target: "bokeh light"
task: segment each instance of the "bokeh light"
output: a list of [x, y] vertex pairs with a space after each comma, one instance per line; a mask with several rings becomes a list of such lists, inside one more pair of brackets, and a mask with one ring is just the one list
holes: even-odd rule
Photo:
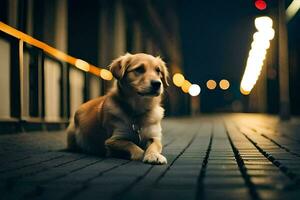
[[87, 62], [80, 59], [76, 59], [75, 66], [80, 69], [87, 72], [88, 71], [89, 71], [90, 66], [88, 62], [87, 64]]
[[223, 90], [227, 90], [230, 86], [230, 84], [228, 80], [224, 79], [222, 79], [219, 83], [220, 88]]
[[288, 8], [286, 10], [286, 20], [288, 21], [292, 19], [298, 12], [299, 9], [300, 11], [300, 1], [298, 0], [293, 0], [290, 4]]
[[257, 0], [255, 3], [255, 7], [260, 10], [265, 10], [267, 6], [266, 2], [263, 0]]
[[250, 49], [244, 74], [241, 83], [240, 89], [241, 93], [245, 95], [249, 95], [252, 89], [256, 83], [259, 77], [263, 67], [265, 58], [266, 58], [267, 50], [270, 46], [270, 40], [274, 39], [275, 33], [275, 32], [273, 28], [272, 29], [273, 22], [271, 18], [266, 16], [262, 16], [264, 17], [257, 17], [254, 22], [256, 27], [258, 31], [254, 33], [253, 37], [253, 41], [251, 45], [251, 49]]
[[174, 85], [178, 86], [176, 87], [181, 87], [183, 84], [185, 79], [183, 75], [179, 73], [177, 73], [173, 75], [173, 81]]
[[217, 85], [216, 81], [212, 80], [208, 80], [206, 83], [207, 88], [211, 90], [215, 89]]
[[257, 30], [260, 31], [272, 28], [273, 24], [273, 20], [270, 17], [266, 16], [261, 16], [263, 17], [258, 17], [256, 18], [254, 23]]
[[242, 88], [240, 88], [241, 93], [244, 95], [249, 95], [250, 93], [250, 91], [247, 91]]
[[184, 93], [188, 93], [189, 92], [189, 88], [190, 88], [192, 84], [188, 81], [186, 80], [185, 79], [181, 87], [181, 88]]
[[110, 71], [105, 69], [101, 69], [100, 73], [100, 77], [105, 80], [112, 80], [113, 76], [111, 72]]
[[192, 84], [189, 89], [189, 91], [188, 91], [191, 96], [198, 96], [200, 94], [201, 90], [200, 86], [196, 84]]

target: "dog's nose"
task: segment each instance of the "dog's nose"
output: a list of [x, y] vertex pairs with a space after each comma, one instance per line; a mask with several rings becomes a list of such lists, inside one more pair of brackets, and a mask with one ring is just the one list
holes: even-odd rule
[[151, 81], [151, 85], [153, 89], [153, 90], [157, 90], [160, 89], [161, 83], [161, 82], [157, 80], [153, 80]]

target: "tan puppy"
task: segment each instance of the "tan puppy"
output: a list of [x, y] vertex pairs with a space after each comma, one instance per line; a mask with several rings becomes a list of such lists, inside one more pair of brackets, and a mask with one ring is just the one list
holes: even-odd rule
[[85, 152], [104, 155], [106, 153], [114, 154], [125, 153], [133, 160], [142, 160], [147, 163], [158, 164], [163, 164], [167, 163], [166, 158], [161, 154], [162, 150], [161, 137], [162, 139], [161, 127], [161, 123], [164, 113], [164, 109], [160, 106], [163, 89], [163, 85], [167, 85], [168, 72], [165, 64], [160, 57], [154, 57], [150, 55], [140, 53], [132, 55], [128, 53], [113, 61], [110, 66], [110, 70], [117, 80], [114, 86], [107, 95], [89, 101], [80, 106], [76, 113], [67, 130], [68, 139], [67, 137], [68, 148], [73, 149], [79, 149]]

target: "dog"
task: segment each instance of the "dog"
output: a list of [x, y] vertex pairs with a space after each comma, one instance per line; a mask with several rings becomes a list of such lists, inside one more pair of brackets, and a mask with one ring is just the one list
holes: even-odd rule
[[127, 156], [132, 160], [138, 160], [152, 164], [166, 164], [167, 160], [162, 154], [162, 134], [161, 121], [164, 115], [164, 110], [161, 106], [162, 95], [165, 87], [168, 86], [168, 71], [165, 63], [161, 58], [142, 53], [134, 54], [127, 53], [112, 61], [109, 67], [116, 80], [110, 91], [105, 95], [89, 101], [81, 105], [72, 119], [67, 129], [67, 149], [80, 150], [87, 153], [93, 154], [115, 156]]

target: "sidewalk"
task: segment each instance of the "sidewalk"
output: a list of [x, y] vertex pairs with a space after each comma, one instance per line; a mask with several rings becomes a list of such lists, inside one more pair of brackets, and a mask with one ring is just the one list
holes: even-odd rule
[[247, 114], [230, 114], [205, 116], [197, 118], [167, 119], [163, 121], [164, 139], [164, 154], [168, 160], [168, 165], [154, 166], [132, 161], [110, 158], [102, 158], [81, 154], [65, 152], [65, 132], [31, 133], [0, 135], [0, 199], [111, 199], [185, 199], [258, 199], [300, 199], [300, 119], [294, 119], [290, 122], [279, 123], [278, 119], [274, 116]]

